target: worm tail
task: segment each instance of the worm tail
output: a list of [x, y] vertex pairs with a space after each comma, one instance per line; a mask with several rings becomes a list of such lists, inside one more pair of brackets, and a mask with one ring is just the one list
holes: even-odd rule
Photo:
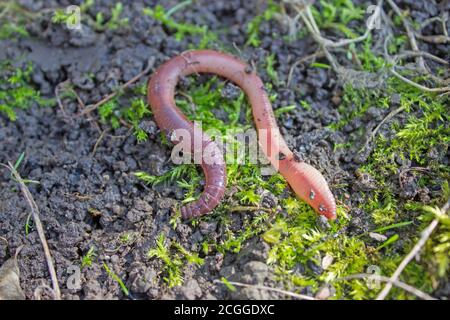
[[201, 216], [213, 210], [220, 201], [224, 194], [226, 183], [226, 169], [225, 164], [216, 164], [210, 165], [206, 164], [202, 164], [202, 168], [206, 177], [205, 182], [205, 188], [198, 200], [181, 207], [181, 214], [184, 219], [189, 219], [195, 217]]

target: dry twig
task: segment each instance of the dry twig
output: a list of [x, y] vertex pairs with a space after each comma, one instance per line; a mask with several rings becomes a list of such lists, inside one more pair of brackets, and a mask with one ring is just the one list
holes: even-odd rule
[[403, 180], [405, 179], [405, 175], [409, 172], [412, 171], [416, 171], [430, 174], [430, 169], [422, 167], [411, 167], [401, 171], [399, 174], [399, 184], [403, 189], [404, 185], [404, 184]]
[[[439, 223], [439, 219], [435, 218], [422, 232], [422, 236], [407, 256], [403, 260], [389, 279], [388, 283], [386, 285], [377, 297], [376, 300], [383, 300], [389, 293], [393, 285], [393, 282], [397, 281], [402, 272], [409, 263], [420, 251], [425, 244], [427, 240], [428, 240], [432, 233]], [[450, 207], [450, 198], [447, 202], [440, 210], [440, 214], [446, 214]]]
[[148, 60], [147, 66], [144, 70], [134, 77], [122, 85], [120, 87], [118, 90], [111, 93], [107, 95], [102, 99], [96, 103], [92, 105], [87, 106], [83, 111], [78, 114], [78, 117], [85, 115], [95, 110], [102, 105], [107, 102], [114, 98], [117, 94], [127, 88], [131, 85], [138, 81], [141, 77], [145, 75], [151, 70], [153, 66], [155, 61], [154, 57], [153, 57]]
[[404, 290], [422, 299], [427, 300], [439, 300], [412, 286], [398, 280], [392, 280], [388, 277], [383, 276], [375, 274], [368, 274], [362, 273], [360, 274], [356, 274], [337, 279], [335, 280], [341, 280], [364, 279], [368, 279], [372, 281], [378, 281], [391, 283], [395, 286]]
[[395, 69], [395, 67], [394, 67], [389, 70], [391, 74], [398, 78], [399, 79], [423, 91], [434, 93], [442, 93], [449, 92], [450, 90], [450, 86], [442, 87], [431, 88], [424, 86], [405, 77], [398, 73]]
[[12, 164], [8, 162], [8, 165], [1, 164], [6, 168], [11, 171], [12, 175], [19, 184], [21, 190], [26, 200], [30, 207], [36, 230], [37, 230], [39, 238], [43, 248], [46, 260], [49, 273], [51, 278], [55, 300], [61, 300], [61, 295], [56, 273], [49, 247], [46, 239], [42, 223], [39, 216], [39, 209], [35, 202], [33, 197], [31, 193], [26, 185], [20, 175]]
[[66, 80], [56, 85], [55, 88], [54, 92], [56, 99], [58, 105], [64, 117], [64, 118], [68, 118], [68, 117], [63, 104], [61, 100], [60, 94], [59, 94], [61, 90], [68, 82], [68, 80]]
[[295, 61], [290, 68], [287, 80], [287, 82], [286, 86], [289, 87], [291, 82], [293, 73], [296, 67], [301, 64], [309, 60], [315, 61], [314, 60], [317, 58], [325, 56], [323, 52], [319, 50], [314, 53], [301, 58]]
[[[257, 285], [248, 284], [237, 282], [228, 281], [228, 283], [233, 284], [231, 285], [242, 287], [247, 287], [262, 290], [276, 292], [282, 294], [299, 299], [304, 300], [317, 300], [316, 298], [309, 296], [295, 293], [280, 289], [268, 287], [267, 286]], [[214, 282], [217, 283], [223, 284], [222, 281], [216, 279]]]
[[0, 240], [4, 241], [7, 245], [8, 244], [8, 240], [5, 238], [0, 236]]
[[[400, 9], [395, 3], [393, 0], [387, 0], [387, 1], [396, 14], [399, 16], [405, 29], [410, 42], [411, 48], [412, 50], [416, 52], [420, 51], [413, 31], [408, 20], [404, 17]], [[417, 58], [417, 62], [420, 68], [425, 71], [427, 70], [423, 57], [420, 56]]]
[[105, 133], [109, 130], [103, 130], [100, 135], [95, 144], [93, 148], [93, 150], [91, 154], [91, 157], [94, 157], [95, 154], [98, 147], [98, 146], [103, 139], [105, 135]]
[[377, 126], [371, 133], [366, 141], [364, 145], [360, 150], [359, 152], [360, 152], [364, 151], [372, 139], [373, 139], [380, 128], [385, 122], [391, 119], [401, 112], [406, 108], [402, 106], [390, 112]]

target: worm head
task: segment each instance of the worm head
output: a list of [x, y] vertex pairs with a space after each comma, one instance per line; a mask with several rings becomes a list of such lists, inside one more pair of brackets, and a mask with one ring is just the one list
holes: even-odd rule
[[334, 197], [325, 179], [321, 173], [313, 167], [303, 162], [297, 164], [296, 170], [297, 172], [296, 177], [289, 179], [290, 184], [298, 196], [314, 208], [317, 213], [324, 216], [328, 219], [333, 220], [336, 218], [336, 205]]

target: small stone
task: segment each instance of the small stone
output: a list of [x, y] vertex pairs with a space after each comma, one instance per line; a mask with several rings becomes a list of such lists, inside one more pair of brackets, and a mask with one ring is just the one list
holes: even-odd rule
[[147, 215], [147, 213], [142, 211], [134, 210], [136, 209], [131, 209], [127, 214], [126, 216], [128, 220], [132, 223], [136, 223], [143, 220]]
[[263, 283], [265, 279], [268, 275], [268, 267], [266, 263], [258, 261], [251, 261], [249, 262], [243, 266], [243, 272], [249, 274], [252, 278], [256, 280], [257, 283]]
[[192, 229], [189, 225], [185, 224], [178, 224], [176, 228], [176, 230], [179, 236], [183, 239], [187, 239], [192, 233]]
[[84, 298], [87, 300], [104, 300], [104, 296], [102, 292], [101, 286], [99, 282], [95, 280], [91, 279], [84, 284], [83, 287]]
[[241, 92], [242, 92], [240, 88], [230, 82], [226, 82], [228, 83], [222, 88], [221, 93], [222, 97], [232, 100], [236, 100], [239, 96]]
[[189, 279], [180, 289], [181, 292], [187, 300], [195, 300], [196, 298], [200, 298], [202, 295], [202, 291], [198, 283], [195, 279]]
[[307, 263], [307, 265], [315, 275], [319, 275], [323, 273], [323, 269], [318, 265], [311, 260], [308, 260]]
[[342, 100], [340, 96], [336, 95], [332, 95], [334, 96], [331, 98], [332, 103], [336, 106], [339, 106]]
[[220, 275], [228, 279], [229, 278], [234, 275], [236, 274], [236, 270], [234, 266], [225, 266], [227, 267], [223, 267], [220, 271]]
[[[132, 272], [132, 274], [130, 274], [131, 281], [130, 288], [131, 291], [137, 293], [141, 293], [141, 294], [146, 292], [153, 286], [157, 283], [157, 272], [153, 269], [148, 267], [145, 271], [141, 272]], [[137, 269], [136, 271], [142, 271], [141, 269]]]
[[153, 207], [147, 202], [140, 199], [136, 199], [134, 203], [134, 207], [136, 210], [148, 213], [152, 213], [153, 209]]
[[121, 215], [123, 213], [123, 209], [120, 205], [114, 204], [111, 209], [114, 214], [117, 215]]
[[118, 264], [120, 259], [118, 255], [112, 255], [111, 258], [111, 262], [114, 264]]
[[401, 101], [401, 98], [399, 94], [398, 93], [394, 93], [393, 95], [392, 93], [391, 99], [391, 103], [394, 105], [399, 105]]
[[334, 258], [329, 253], [328, 252], [322, 260], [321, 265], [322, 269], [326, 270], [332, 263]]
[[207, 235], [212, 233], [216, 231], [217, 226], [217, 222], [211, 221], [213, 222], [210, 222], [202, 221], [199, 226], [200, 230], [200, 231], [203, 235]]
[[70, 30], [70, 34], [69, 43], [75, 46], [76, 47], [86, 47], [92, 45], [96, 42], [97, 38], [96, 34], [92, 29], [85, 25], [84, 25], [78, 30]]
[[387, 240], [387, 237], [381, 234], [373, 232], [370, 232], [369, 235], [369, 237], [379, 242], [382, 242]]
[[20, 286], [19, 275], [20, 275], [18, 266], [16, 258], [11, 258], [3, 264], [0, 268], [0, 300], [25, 300], [25, 295], [22, 290]]
[[426, 187], [419, 189], [419, 197], [421, 202], [427, 204], [431, 201], [431, 198], [429, 194], [430, 190]]
[[158, 128], [157, 130], [157, 126], [155, 122], [150, 120], [144, 120], [139, 123], [139, 128], [146, 132], [148, 134], [152, 137], [153, 137], [156, 135]]
[[213, 267], [216, 271], [220, 271], [222, 267], [224, 259], [224, 255], [221, 253], [217, 253], [215, 256], [213, 261], [212, 262]]
[[319, 289], [319, 290], [315, 296], [315, 298], [321, 300], [325, 300], [332, 296], [334, 294], [334, 290], [327, 285]]
[[321, 215], [320, 214], [317, 218], [318, 222], [318, 225], [321, 230], [327, 230], [331, 228], [331, 226], [328, 220], [325, 216]]
[[176, 205], [177, 201], [173, 199], [169, 198], [158, 198], [156, 202], [157, 202], [157, 207], [160, 209], [169, 209]]

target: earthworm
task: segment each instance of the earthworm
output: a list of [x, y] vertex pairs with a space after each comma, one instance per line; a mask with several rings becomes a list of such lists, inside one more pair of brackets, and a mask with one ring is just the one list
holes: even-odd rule
[[[182, 217], [186, 219], [203, 215], [213, 210], [219, 203], [224, 195], [226, 184], [226, 168], [222, 152], [215, 142], [191, 122], [175, 105], [175, 88], [179, 79], [194, 73], [205, 73], [216, 74], [237, 84], [246, 94], [252, 107], [253, 117], [257, 128], [259, 144], [262, 150], [271, 163], [287, 181], [298, 197], [308, 203], [319, 214], [329, 219], [336, 219], [336, 207], [335, 200], [325, 179], [320, 172], [308, 164], [302, 161], [291, 151], [282, 137], [276, 122], [272, 107], [262, 81], [250, 65], [233, 56], [212, 50], [198, 50], [185, 52], [171, 59], [160, 66], [153, 74], [148, 84], [148, 100], [158, 125], [165, 134], [169, 136], [177, 129], [183, 129], [189, 132], [193, 140], [201, 141], [200, 145], [195, 146], [191, 143], [191, 153], [201, 152], [201, 164], [205, 177], [205, 186], [203, 192], [198, 200], [182, 207], [181, 211]], [[206, 161], [202, 151], [207, 148], [212, 149], [212, 161]], [[176, 137], [172, 137], [175, 144], [182, 142]]]

